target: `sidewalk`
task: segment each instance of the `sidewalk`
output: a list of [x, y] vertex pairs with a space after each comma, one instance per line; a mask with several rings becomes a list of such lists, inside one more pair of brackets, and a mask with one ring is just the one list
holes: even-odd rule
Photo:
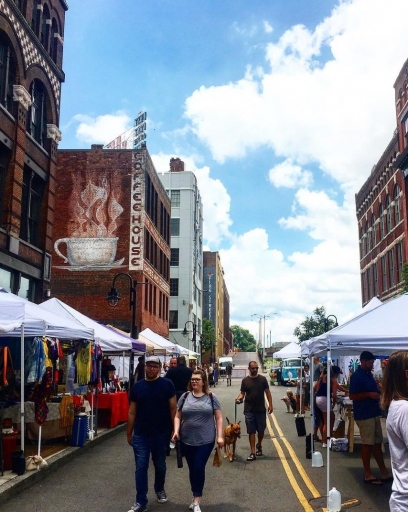
[[21, 477], [11, 471], [5, 470], [3, 476], [0, 475], [0, 503], [4, 502], [38, 482], [44, 479], [51, 473], [77, 456], [99, 444], [120, 432], [126, 430], [126, 422], [113, 428], [105, 429], [98, 429], [98, 435], [91, 441], [87, 440], [83, 447], [74, 447], [70, 446], [44, 459], [49, 463], [45, 468], [37, 470], [27, 471]]

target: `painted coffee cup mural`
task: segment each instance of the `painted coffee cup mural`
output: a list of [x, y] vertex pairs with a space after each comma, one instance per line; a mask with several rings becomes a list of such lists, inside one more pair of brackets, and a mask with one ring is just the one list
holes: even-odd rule
[[68, 236], [57, 240], [53, 246], [57, 254], [68, 265], [56, 267], [71, 270], [107, 270], [111, 268], [120, 266], [125, 258], [116, 259], [118, 238], [115, 234], [119, 225], [119, 218], [124, 209], [120, 204], [120, 183], [112, 182], [105, 177], [87, 174], [85, 185], [82, 189], [81, 180], [73, 180], [73, 188], [69, 203]]

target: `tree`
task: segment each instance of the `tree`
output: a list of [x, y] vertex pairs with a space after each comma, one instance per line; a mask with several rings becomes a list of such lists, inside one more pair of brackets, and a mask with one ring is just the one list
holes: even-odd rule
[[204, 318], [202, 324], [202, 335], [201, 339], [202, 349], [206, 351], [211, 351], [215, 344], [215, 330], [212, 321], [208, 319]]
[[403, 265], [402, 276], [403, 284], [402, 293], [408, 293], [408, 263], [406, 263]]
[[330, 316], [327, 320], [325, 307], [321, 306], [316, 308], [313, 312], [312, 316], [308, 317], [296, 327], [293, 333], [298, 339], [300, 343], [311, 338], [319, 335], [335, 327], [337, 322]]
[[234, 325], [230, 328], [233, 334], [234, 338], [234, 347], [239, 348], [243, 352], [255, 352], [257, 343], [255, 339], [251, 333], [247, 330], [237, 325]]

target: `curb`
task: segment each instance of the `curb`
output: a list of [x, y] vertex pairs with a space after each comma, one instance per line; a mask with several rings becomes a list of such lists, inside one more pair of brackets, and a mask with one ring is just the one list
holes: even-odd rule
[[18, 476], [9, 482], [4, 484], [0, 488], [0, 504], [4, 503], [23, 491], [40, 481], [44, 480], [47, 476], [73, 459], [117, 434], [126, 430], [126, 423], [106, 430], [94, 437], [93, 441], [87, 441], [83, 447], [69, 447], [58, 453], [47, 458], [48, 465], [40, 470], [26, 471], [24, 475]]

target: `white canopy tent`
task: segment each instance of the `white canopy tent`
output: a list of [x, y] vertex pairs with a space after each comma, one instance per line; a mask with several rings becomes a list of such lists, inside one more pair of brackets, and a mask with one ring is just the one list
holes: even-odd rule
[[[407, 313], [408, 303], [408, 294], [406, 293], [384, 303], [378, 304], [378, 299], [369, 303], [359, 315], [342, 325], [306, 342], [302, 343], [302, 354], [307, 354], [311, 356], [320, 356], [327, 355], [328, 364], [330, 364], [332, 356], [351, 355], [360, 355], [362, 351], [368, 350], [377, 355], [388, 355], [396, 350], [402, 349], [406, 350], [408, 345], [408, 317]], [[330, 451], [327, 450], [327, 494], [329, 491]], [[330, 415], [328, 409], [328, 428], [330, 432]], [[328, 404], [330, 404], [330, 389], [328, 385]]]
[[289, 358], [300, 358], [301, 356], [301, 345], [295, 342], [291, 342], [278, 351], [273, 354], [273, 357], [282, 359]]
[[139, 333], [139, 339], [144, 342], [145, 342], [154, 346], [154, 351], [163, 351], [164, 349], [166, 356], [178, 352], [176, 344], [170, 342], [150, 329], [148, 327]]
[[55, 313], [66, 318], [75, 320], [92, 329], [94, 333], [94, 340], [100, 345], [103, 352], [122, 352], [132, 350], [132, 339], [110, 329], [81, 313], [75, 309], [56, 298], [52, 298], [40, 304], [40, 307], [50, 312]]
[[[21, 382], [20, 386], [21, 398], [21, 428], [24, 433], [24, 337], [44, 336], [57, 337], [63, 339], [93, 339], [93, 330], [87, 328], [75, 321], [68, 320], [44, 310], [37, 305], [8, 292], [4, 288], [0, 288], [0, 337], [5, 337], [20, 338], [20, 360]], [[24, 452], [24, 436], [21, 437], [21, 448]], [[40, 429], [39, 440], [39, 446], [38, 450], [40, 450], [41, 427]]]

